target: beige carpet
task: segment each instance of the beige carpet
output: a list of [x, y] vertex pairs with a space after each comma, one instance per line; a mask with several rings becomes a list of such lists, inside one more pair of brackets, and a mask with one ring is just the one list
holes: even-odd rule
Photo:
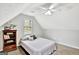
[[[57, 50], [52, 54], [55, 55], [79, 55], [79, 49], [72, 48], [62, 45], [57, 44]], [[19, 47], [18, 46], [17, 50], [9, 52], [8, 51], [8, 55], [26, 55], [24, 51]]]

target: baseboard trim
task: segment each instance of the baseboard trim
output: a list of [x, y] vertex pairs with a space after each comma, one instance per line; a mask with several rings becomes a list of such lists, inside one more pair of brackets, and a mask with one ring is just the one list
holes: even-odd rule
[[79, 47], [75, 46], [72, 46], [61, 42], [57, 42], [55, 43], [60, 44], [66, 46], [77, 49], [79, 49]]

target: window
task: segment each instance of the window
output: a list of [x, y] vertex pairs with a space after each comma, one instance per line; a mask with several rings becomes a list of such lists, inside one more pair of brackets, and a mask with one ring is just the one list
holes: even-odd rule
[[31, 34], [32, 30], [32, 26], [30, 25], [32, 25], [32, 21], [28, 18], [26, 18], [24, 22], [24, 35], [29, 34]]

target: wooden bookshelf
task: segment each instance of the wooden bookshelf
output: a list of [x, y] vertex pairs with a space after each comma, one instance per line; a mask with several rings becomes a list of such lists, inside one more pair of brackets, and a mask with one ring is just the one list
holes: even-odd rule
[[16, 30], [3, 30], [3, 35], [4, 45], [3, 50], [8, 52], [11, 51], [16, 50], [17, 49], [16, 44]]

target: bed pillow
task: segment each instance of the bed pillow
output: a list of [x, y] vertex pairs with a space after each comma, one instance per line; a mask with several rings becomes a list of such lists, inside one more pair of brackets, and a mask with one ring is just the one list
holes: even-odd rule
[[25, 36], [21, 39], [24, 40], [28, 40], [32, 41], [38, 38], [34, 35], [28, 35], [26, 36]]
[[34, 40], [38, 38], [34, 35], [29, 36], [34, 38], [32, 39]]
[[21, 40], [29, 40], [29, 36], [25, 36], [21, 38], [23, 39]]
[[33, 37], [29, 36], [28, 40], [33, 41], [34, 40]]

